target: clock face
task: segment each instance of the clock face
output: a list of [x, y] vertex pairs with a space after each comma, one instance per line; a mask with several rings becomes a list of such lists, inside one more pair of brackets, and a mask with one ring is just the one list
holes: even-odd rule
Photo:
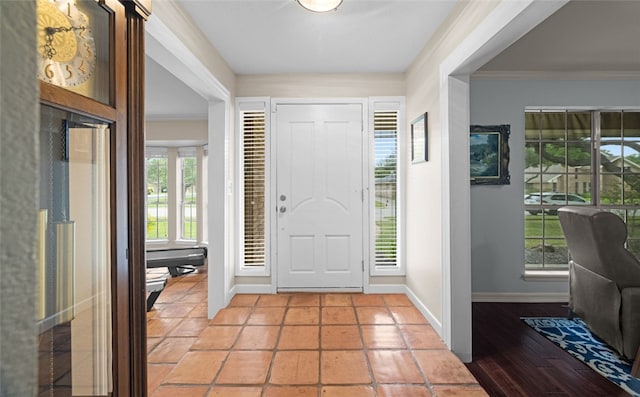
[[41, 80], [63, 87], [77, 86], [85, 82], [91, 77], [95, 70], [96, 56], [95, 45], [88, 18], [75, 6], [75, 0], [38, 0], [37, 6], [38, 14], [38, 40], [39, 60], [38, 75]]

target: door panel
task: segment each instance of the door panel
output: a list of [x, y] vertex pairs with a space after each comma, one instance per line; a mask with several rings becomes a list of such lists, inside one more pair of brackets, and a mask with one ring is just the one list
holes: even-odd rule
[[277, 164], [277, 201], [278, 205], [277, 228], [277, 246], [278, 288], [284, 289], [325, 288], [362, 288], [363, 233], [362, 228], [363, 203], [362, 198], [362, 106], [353, 104], [327, 105], [312, 104], [308, 105], [278, 105], [276, 114]]

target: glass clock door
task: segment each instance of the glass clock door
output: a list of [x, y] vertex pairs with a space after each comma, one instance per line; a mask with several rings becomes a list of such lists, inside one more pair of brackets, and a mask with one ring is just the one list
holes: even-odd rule
[[40, 148], [39, 292], [39, 395], [56, 396], [110, 396], [113, 390], [112, 367], [113, 361], [111, 289], [112, 260], [111, 215], [110, 207], [111, 195], [110, 127], [107, 123], [47, 106], [41, 105]]

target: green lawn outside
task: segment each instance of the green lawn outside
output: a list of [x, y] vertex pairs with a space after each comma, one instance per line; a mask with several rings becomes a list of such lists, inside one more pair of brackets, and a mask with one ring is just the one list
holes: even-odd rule
[[[542, 225], [543, 215], [527, 215], [525, 217], [525, 249], [530, 250], [530, 249], [539, 248], [542, 244]], [[566, 243], [564, 239], [561, 227], [557, 215], [553, 215], [545, 214], [545, 246], [560, 247], [566, 247]], [[635, 215], [634, 211], [630, 210], [627, 216], [627, 227], [628, 233], [627, 248], [636, 256], [640, 259], [640, 240], [638, 237], [640, 234], [640, 215]], [[534, 266], [528, 264], [529, 267]]]
[[386, 251], [388, 248], [392, 248], [386, 252], [390, 252], [395, 258], [396, 254], [396, 243], [397, 239], [396, 226], [396, 217], [388, 217], [383, 219], [376, 222], [378, 227], [378, 231], [376, 234], [376, 252]]
[[164, 239], [168, 238], [168, 222], [166, 219], [162, 220], [162, 219], [157, 221], [151, 220], [147, 220], [147, 239], [149, 240], [160, 239]]
[[[156, 222], [151, 220], [147, 221], [147, 239], [151, 240], [156, 239], [164, 239], [168, 238], [168, 222], [166, 219], [162, 219]], [[197, 226], [195, 222], [191, 225], [191, 229], [189, 229], [189, 224], [185, 221], [184, 229], [187, 235], [182, 238], [189, 239], [197, 239], [196, 232]]]
[[197, 225], [195, 221], [196, 220], [192, 221], [185, 221], [183, 226], [183, 230], [184, 230], [186, 235], [182, 237], [186, 239], [191, 239], [195, 240], [197, 237]]
[[[537, 215], [526, 215], [525, 220], [525, 248], [529, 249], [541, 245], [541, 241], [543, 236], [543, 214]], [[560, 247], [564, 247], [566, 246], [559, 220], [557, 215], [553, 215], [545, 214], [545, 231], [544, 229], [545, 244]]]

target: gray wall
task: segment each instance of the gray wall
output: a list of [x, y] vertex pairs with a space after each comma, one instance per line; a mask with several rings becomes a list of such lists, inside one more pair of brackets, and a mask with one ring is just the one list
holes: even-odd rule
[[471, 186], [471, 245], [472, 267], [472, 292], [477, 293], [562, 293], [568, 290], [567, 282], [524, 281], [522, 277], [524, 270], [524, 205], [523, 201], [524, 139], [524, 110], [526, 106], [579, 106], [606, 107], [640, 106], [640, 80], [632, 81], [551, 81], [489, 80], [480, 79], [471, 81], [470, 96], [471, 124], [511, 124], [510, 144], [511, 154], [510, 166], [511, 184], [504, 186]]
[[35, 0], [19, 1], [0, 1], [0, 270], [0, 396], [34, 396], [36, 392], [36, 302], [37, 270], [36, 263], [38, 158], [37, 152], [38, 106], [38, 83], [36, 79], [36, 51]]

